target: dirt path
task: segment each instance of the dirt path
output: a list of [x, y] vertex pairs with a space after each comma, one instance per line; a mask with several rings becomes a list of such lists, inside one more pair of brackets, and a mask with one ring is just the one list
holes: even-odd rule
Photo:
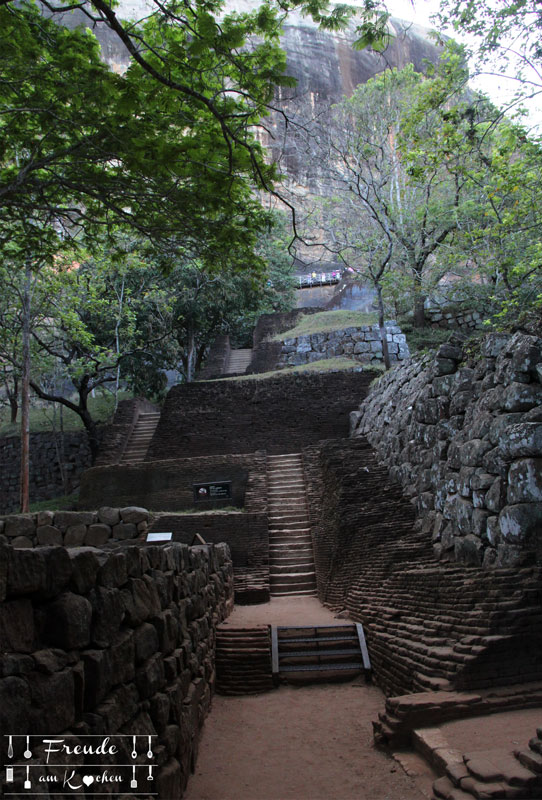
[[215, 696], [211, 713], [206, 721], [195, 774], [189, 782], [185, 800], [423, 800], [424, 796], [413, 782], [393, 760], [373, 747], [371, 722], [383, 705], [381, 691], [358, 680], [352, 683], [305, 686], [300, 688], [286, 687], [265, 694], [235, 698]]
[[[413, 782], [391, 758], [373, 747], [372, 722], [384, 705], [384, 696], [375, 686], [366, 686], [362, 677], [350, 682], [293, 687], [283, 686], [275, 691], [247, 697], [214, 697], [212, 711], [205, 724], [195, 775], [190, 779], [184, 800], [424, 800], [424, 796]], [[237, 607], [227, 621], [233, 626], [274, 623], [281, 625], [345, 623], [311, 597], [273, 599], [270, 603], [256, 606]]]

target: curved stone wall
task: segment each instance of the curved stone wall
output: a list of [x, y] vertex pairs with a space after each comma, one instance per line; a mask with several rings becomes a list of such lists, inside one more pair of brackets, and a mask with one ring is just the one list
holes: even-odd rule
[[459, 342], [442, 345], [435, 358], [428, 356], [400, 365], [379, 379], [352, 419], [352, 436], [364, 435], [375, 448], [379, 458], [415, 504], [423, 530], [433, 538], [435, 556], [487, 568], [542, 563], [542, 339], [518, 333], [513, 335], [491, 334], [485, 338], [476, 357], [468, 355]]

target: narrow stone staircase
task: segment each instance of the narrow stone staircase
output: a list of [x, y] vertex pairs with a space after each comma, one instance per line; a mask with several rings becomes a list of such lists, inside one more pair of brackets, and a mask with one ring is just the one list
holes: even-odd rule
[[269, 556], [270, 590], [271, 596], [298, 595], [314, 595], [316, 591], [314, 560], [310, 530], [302, 457], [300, 453], [268, 456]]
[[235, 350], [231, 350], [229, 358], [226, 367], [225, 374], [232, 375], [245, 373], [251, 362], [252, 358], [252, 349], [239, 349]]
[[139, 414], [137, 422], [131, 434], [124, 452], [118, 464], [139, 463], [143, 461], [147, 453], [152, 438], [160, 418], [160, 412], [148, 412]]

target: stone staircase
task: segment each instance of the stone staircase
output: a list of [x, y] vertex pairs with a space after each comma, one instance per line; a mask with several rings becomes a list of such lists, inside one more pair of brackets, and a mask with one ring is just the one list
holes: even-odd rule
[[235, 350], [231, 350], [225, 370], [225, 374], [230, 375], [237, 375], [245, 373], [251, 362], [253, 353], [252, 349], [239, 349]]
[[271, 647], [269, 626], [265, 625], [241, 628], [234, 628], [226, 622], [216, 628], [216, 689], [219, 694], [230, 695], [243, 695], [268, 691], [274, 688], [271, 667]]
[[453, 750], [449, 752], [444, 764], [445, 774], [433, 783], [433, 800], [464, 800], [498, 798], [516, 798], [520, 800], [531, 798], [538, 800], [542, 797], [542, 729], [537, 729], [537, 736], [530, 740], [528, 749], [512, 751], [497, 749], [482, 750], [455, 756]]
[[333, 680], [339, 678], [350, 678], [364, 670], [366, 680], [370, 680], [371, 668], [362, 625], [354, 624], [279, 626], [271, 626], [273, 674], [277, 683], [281, 680]]
[[268, 456], [269, 557], [270, 591], [272, 596], [297, 595], [314, 595], [316, 591], [315, 571], [303, 469], [302, 455], [298, 453]]
[[128, 464], [139, 463], [144, 461], [147, 452], [160, 418], [160, 412], [149, 412], [145, 413], [140, 413], [135, 426], [131, 434], [121, 458], [119, 464]]

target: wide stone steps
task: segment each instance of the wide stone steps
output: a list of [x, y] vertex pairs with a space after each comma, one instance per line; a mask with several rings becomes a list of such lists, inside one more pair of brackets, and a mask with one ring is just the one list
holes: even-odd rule
[[348, 677], [363, 670], [368, 678], [370, 671], [370, 665], [362, 626], [358, 624], [351, 625], [301, 626], [272, 626], [271, 631], [273, 673], [276, 681], [281, 680], [327, 680]]
[[132, 432], [119, 464], [140, 463], [145, 459], [147, 452], [160, 418], [160, 412], [147, 412], [139, 415], [137, 422]]
[[231, 351], [225, 371], [225, 374], [233, 375], [236, 374], [241, 374], [245, 373], [251, 362], [252, 358], [252, 349], [239, 349]]
[[216, 638], [216, 689], [219, 694], [238, 695], [267, 691], [273, 688], [271, 669], [270, 636], [268, 626], [236, 629], [229, 627], [227, 623], [217, 627]]

